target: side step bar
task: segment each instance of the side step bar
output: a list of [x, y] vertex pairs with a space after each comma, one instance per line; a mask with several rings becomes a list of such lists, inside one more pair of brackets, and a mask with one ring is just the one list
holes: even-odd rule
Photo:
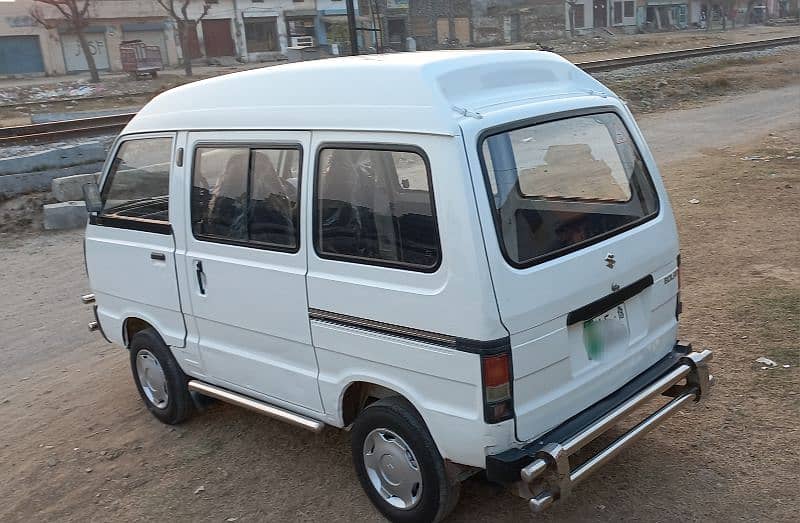
[[270, 417], [286, 422], [295, 426], [309, 430], [318, 434], [324, 428], [325, 424], [321, 422], [260, 401], [228, 390], [195, 380], [188, 381], [189, 390], [227, 402]]

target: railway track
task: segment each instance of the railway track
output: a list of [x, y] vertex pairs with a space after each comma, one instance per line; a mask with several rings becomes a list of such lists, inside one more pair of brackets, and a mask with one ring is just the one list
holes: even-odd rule
[[0, 146], [14, 144], [45, 142], [90, 135], [109, 134], [119, 132], [132, 118], [136, 113], [127, 113], [118, 115], [83, 118], [78, 119], [0, 128]]
[[792, 36], [772, 39], [740, 43], [709, 46], [697, 48], [678, 50], [593, 61], [575, 63], [588, 73], [608, 71], [627, 67], [678, 60], [689, 58], [732, 53], [751, 51], [786, 45], [800, 44], [800, 36]]
[[[0, 128], [0, 146], [4, 145], [53, 141], [75, 137], [115, 133], [121, 130], [136, 113], [126, 113], [118, 115], [96, 117], [37, 124]], [[800, 36], [778, 38], [731, 44], [727, 44], [647, 54], [602, 60], [574, 63], [588, 73], [600, 72], [640, 65], [672, 61], [689, 58], [757, 50], [786, 45], [800, 44]]]

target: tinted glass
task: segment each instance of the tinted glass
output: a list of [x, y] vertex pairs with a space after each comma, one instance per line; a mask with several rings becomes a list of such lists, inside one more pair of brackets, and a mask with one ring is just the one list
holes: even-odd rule
[[242, 147], [201, 147], [196, 150], [193, 172], [192, 213], [192, 223], [195, 236], [213, 240], [242, 242], [293, 249], [297, 249], [299, 236], [299, 212], [298, 197], [300, 152], [295, 149], [254, 149]]
[[434, 212], [433, 196], [430, 186], [430, 174], [423, 158], [416, 152], [336, 148], [322, 150], [319, 157], [316, 191], [317, 218], [315, 245], [322, 256], [415, 269], [431, 269], [438, 264], [440, 257], [439, 241]]
[[489, 187], [492, 192], [499, 234], [508, 260], [517, 265], [528, 264], [579, 248], [654, 215], [658, 212], [657, 196], [638, 152], [624, 124], [615, 114], [605, 113], [553, 121], [496, 134], [485, 139], [481, 146]]
[[138, 218], [168, 222], [169, 177], [172, 147], [172, 138], [149, 138], [125, 141], [118, 150], [103, 188], [103, 210], [100, 215], [119, 217]]

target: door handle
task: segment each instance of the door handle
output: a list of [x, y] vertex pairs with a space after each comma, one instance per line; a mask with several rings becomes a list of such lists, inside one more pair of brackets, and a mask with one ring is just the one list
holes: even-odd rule
[[153, 260], [162, 261], [166, 261], [166, 256], [164, 253], [158, 252], [151, 252], [149, 257]]
[[204, 274], [202, 262], [203, 261], [197, 260], [195, 262], [195, 267], [199, 291], [201, 295], [206, 295], [205, 288], [203, 282]]

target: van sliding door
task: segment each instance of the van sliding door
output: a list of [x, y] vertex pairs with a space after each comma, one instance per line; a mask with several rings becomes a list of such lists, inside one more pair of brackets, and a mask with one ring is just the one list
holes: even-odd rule
[[300, 194], [304, 181], [310, 137], [309, 132], [226, 132], [222, 133], [189, 133], [186, 146], [186, 178], [185, 193], [189, 208], [184, 218], [186, 250], [182, 253], [187, 295], [191, 306], [191, 316], [206, 380], [218, 385], [269, 401], [319, 412], [322, 408], [317, 382], [317, 364], [311, 340], [306, 293], [306, 239], [299, 234], [306, 215], [301, 205]]

